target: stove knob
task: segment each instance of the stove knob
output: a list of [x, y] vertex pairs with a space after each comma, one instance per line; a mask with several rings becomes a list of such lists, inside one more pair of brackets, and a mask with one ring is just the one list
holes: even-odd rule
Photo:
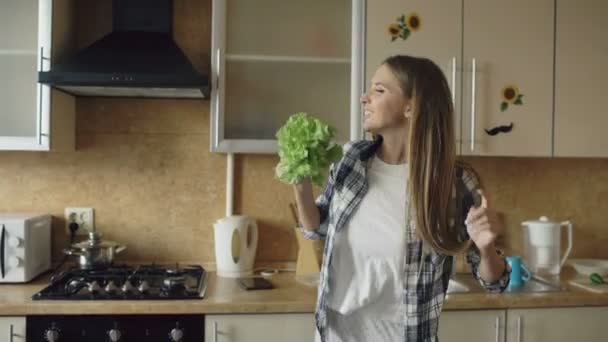
[[53, 327], [51, 327], [45, 331], [44, 336], [45, 340], [49, 342], [56, 342], [59, 338], [59, 330]]
[[18, 257], [9, 257], [8, 260], [8, 265], [12, 268], [17, 268], [21, 266], [22, 264], [22, 259]]
[[110, 329], [112, 330], [108, 331], [108, 334], [110, 341], [115, 342], [119, 341], [121, 337], [121, 333], [120, 330], [116, 329]]
[[105, 291], [109, 294], [113, 294], [118, 291], [119, 288], [118, 288], [114, 282], [115, 281], [110, 280], [107, 284], [105, 288]]
[[96, 294], [100, 292], [101, 291], [101, 287], [97, 281], [92, 281], [92, 282], [88, 284], [88, 289], [91, 294]]
[[136, 289], [131, 282], [132, 281], [126, 280], [123, 285], [121, 289], [123, 293], [128, 294], [126, 293], [134, 292]]
[[178, 327], [177, 327], [173, 329], [172, 329], [169, 335], [170, 340], [173, 342], [179, 342], [182, 340], [183, 336], [184, 335], [183, 330]]
[[16, 237], [10, 237], [8, 240], [8, 245], [13, 248], [17, 248], [21, 246], [22, 245], [22, 241], [20, 238]]
[[141, 282], [138, 287], [139, 292], [143, 293], [147, 293], [149, 291], [150, 287], [147, 281], [146, 282], [145, 280]]

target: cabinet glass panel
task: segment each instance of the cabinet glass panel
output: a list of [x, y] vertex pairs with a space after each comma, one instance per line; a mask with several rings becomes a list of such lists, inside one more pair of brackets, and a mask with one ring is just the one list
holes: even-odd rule
[[226, 93], [226, 139], [275, 139], [275, 133], [286, 121], [290, 114], [302, 111], [312, 114], [338, 129], [338, 140], [347, 142], [349, 134], [349, 98], [350, 90], [348, 86], [350, 74], [350, 64], [342, 63], [309, 63], [287, 62], [280, 63], [245, 61], [226, 61], [227, 69], [226, 81], [230, 88]]
[[38, 25], [38, 0], [0, 0], [0, 29], [0, 50], [35, 50], [37, 45]]
[[1, 0], [0, 23], [0, 91], [0, 136], [11, 137], [17, 137], [35, 136], [37, 127], [37, 70], [38, 0]]
[[349, 141], [350, 119], [351, 27], [351, 0], [332, 1], [318, 0], [302, 2], [288, 2], [277, 0], [232, 0], [227, 2], [227, 14], [225, 64], [224, 139], [265, 139], [274, 140], [276, 132], [285, 122], [290, 115], [299, 112], [307, 112], [338, 129], [337, 141], [344, 142]]
[[226, 44], [227, 54], [289, 56], [350, 57], [350, 42], [351, 0], [318, 0], [296, 1], [272, 0], [228, 0], [227, 5], [227, 19]]
[[35, 136], [37, 127], [36, 123], [37, 117], [36, 99], [37, 93], [37, 71], [35, 65], [37, 59], [37, 55], [31, 54], [32, 55], [19, 54], [13, 55], [0, 53], [0, 75], [2, 75], [2, 80], [0, 80], [0, 103], [2, 103], [0, 110], [0, 136], [15, 137]]

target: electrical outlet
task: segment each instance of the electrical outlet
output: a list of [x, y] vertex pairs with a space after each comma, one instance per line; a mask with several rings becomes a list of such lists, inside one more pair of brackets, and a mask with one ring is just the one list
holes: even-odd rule
[[66, 230], [69, 236], [70, 232], [69, 226], [71, 222], [76, 222], [79, 226], [76, 235], [86, 235], [90, 232], [95, 231], [94, 220], [94, 208], [66, 208], [64, 213], [66, 222]]

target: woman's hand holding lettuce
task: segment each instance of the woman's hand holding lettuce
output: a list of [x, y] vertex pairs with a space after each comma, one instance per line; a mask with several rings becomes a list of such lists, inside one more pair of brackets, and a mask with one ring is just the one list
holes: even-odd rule
[[327, 125], [318, 119], [312, 117], [305, 113], [298, 113], [291, 116], [285, 125], [278, 130], [277, 135], [280, 161], [276, 167], [276, 174], [279, 180], [285, 183], [292, 184], [298, 183], [306, 177], [310, 177], [313, 183], [319, 186], [323, 185], [326, 170], [332, 162], [339, 160], [342, 156], [342, 147], [332, 142], [336, 132], [334, 128]]

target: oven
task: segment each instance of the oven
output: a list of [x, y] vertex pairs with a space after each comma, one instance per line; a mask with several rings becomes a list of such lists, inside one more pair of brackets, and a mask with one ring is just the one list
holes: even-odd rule
[[204, 342], [204, 315], [49, 315], [42, 316], [27, 316], [26, 321], [26, 330], [27, 342], [107, 342], [130, 341], [142, 342], [146, 341], [153, 342]]
[[[145, 264], [141, 265], [115, 265], [100, 269], [83, 269], [74, 267], [55, 273], [48, 286], [32, 296], [32, 300], [39, 301], [66, 300], [71, 301], [102, 301], [109, 305], [113, 302], [142, 301], [181, 300], [186, 306], [188, 301], [203, 300], [207, 286], [207, 273], [201, 265], [170, 265]], [[26, 317], [26, 342], [66, 342], [85, 341], [90, 342], [145, 341], [202, 342], [204, 338], [204, 314], [170, 314], [156, 315], [144, 313], [113, 315], [36, 315]]]

